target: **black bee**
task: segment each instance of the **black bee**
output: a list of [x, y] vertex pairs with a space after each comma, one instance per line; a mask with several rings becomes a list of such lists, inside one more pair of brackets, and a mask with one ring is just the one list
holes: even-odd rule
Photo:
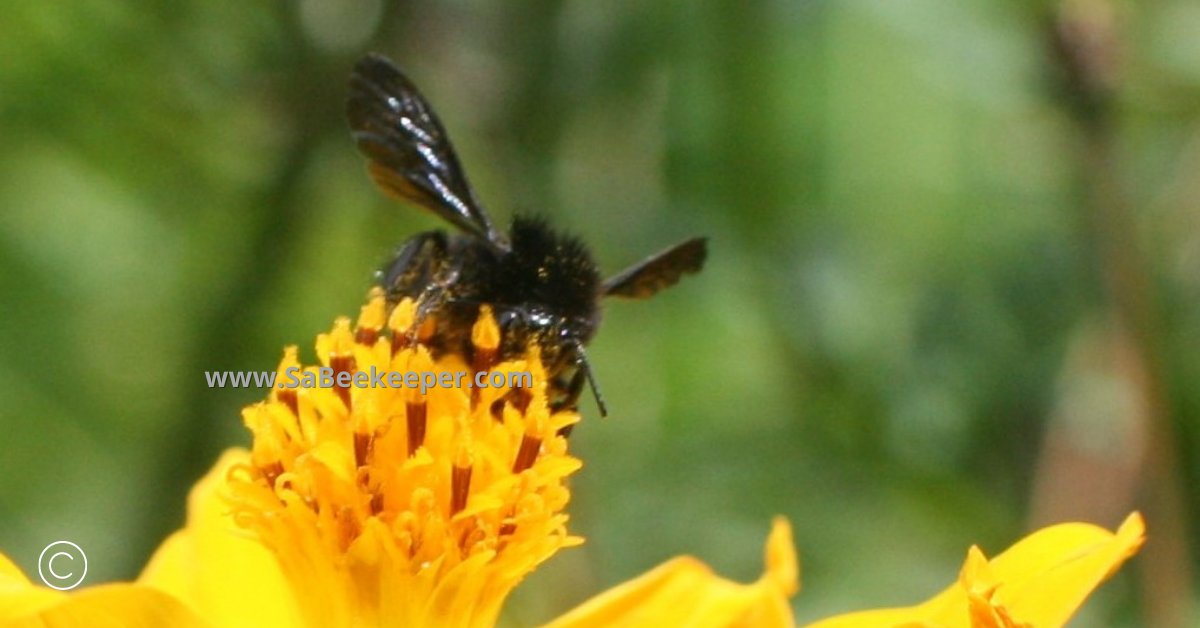
[[602, 414], [607, 414], [583, 349], [600, 324], [602, 296], [647, 298], [703, 267], [707, 244], [704, 238], [690, 239], [653, 256], [604, 281], [586, 246], [579, 239], [556, 232], [541, 220], [517, 217], [507, 235], [496, 228], [471, 188], [441, 122], [411, 81], [386, 58], [372, 54], [359, 61], [351, 75], [347, 117], [359, 150], [370, 159], [369, 173], [385, 193], [414, 203], [450, 222], [463, 233], [428, 231], [412, 237], [378, 275], [392, 303], [409, 296], [418, 303], [418, 318], [434, 317], [434, 349], [472, 356], [470, 334], [482, 304], [490, 305], [503, 334], [498, 360], [522, 354], [530, 342], [538, 343], [552, 386], [552, 397], [557, 407], [574, 407], [585, 381], [590, 382]]

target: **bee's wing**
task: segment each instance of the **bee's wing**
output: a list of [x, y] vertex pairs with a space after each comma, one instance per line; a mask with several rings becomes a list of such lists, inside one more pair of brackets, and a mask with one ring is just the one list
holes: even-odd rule
[[413, 202], [445, 219], [466, 232], [486, 240], [501, 249], [508, 248], [504, 236], [495, 229], [486, 211], [476, 198], [443, 127], [432, 109], [410, 80], [384, 56], [370, 54], [356, 64], [350, 79], [350, 94], [347, 104], [347, 117], [359, 150], [370, 159], [369, 172], [377, 184], [387, 193]]
[[658, 253], [629, 268], [605, 281], [602, 287], [602, 295], [632, 298], [648, 298], [660, 291], [677, 283], [683, 275], [698, 272], [703, 266], [706, 256], [706, 238], [693, 238]]

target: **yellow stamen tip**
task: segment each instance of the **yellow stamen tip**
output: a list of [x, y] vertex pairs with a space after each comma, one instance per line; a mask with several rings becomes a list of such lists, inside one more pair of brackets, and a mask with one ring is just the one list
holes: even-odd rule
[[367, 304], [362, 307], [356, 327], [356, 339], [359, 344], [367, 346], [373, 345], [378, 338], [380, 331], [387, 321], [386, 308], [386, 301], [383, 291], [377, 287], [370, 291]]
[[492, 351], [499, 349], [501, 337], [500, 329], [489, 306], [485, 305], [480, 308], [479, 318], [472, 329], [471, 340], [475, 348]]
[[401, 335], [409, 333], [413, 326], [416, 320], [416, 307], [415, 302], [410, 299], [403, 299], [392, 311], [388, 319], [388, 327], [394, 334]]

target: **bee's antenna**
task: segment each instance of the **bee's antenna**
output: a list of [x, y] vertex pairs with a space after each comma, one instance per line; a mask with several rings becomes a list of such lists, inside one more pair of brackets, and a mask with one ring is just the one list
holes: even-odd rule
[[607, 416], [607, 409], [605, 401], [586, 355], [582, 342], [576, 342], [575, 346], [578, 364], [584, 374], [591, 389], [602, 418]]

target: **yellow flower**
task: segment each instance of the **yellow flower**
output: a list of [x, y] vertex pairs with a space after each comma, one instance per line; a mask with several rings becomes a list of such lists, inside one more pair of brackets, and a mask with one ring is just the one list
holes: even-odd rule
[[1095, 526], [1082, 523], [1059, 524], [1037, 531], [990, 561], [977, 546], [970, 549], [957, 583], [929, 601], [913, 607], [867, 611], [838, 616], [811, 624], [806, 628], [1059, 628], [1065, 624], [1093, 590], [1139, 549], [1144, 540], [1144, 524], [1140, 514], [1131, 514], [1114, 534]]
[[[353, 327], [346, 318], [316, 340], [318, 361], [335, 379], [339, 373], [471, 373], [531, 373], [532, 387], [519, 389], [437, 385], [424, 391], [387, 385], [273, 388], [265, 402], [244, 409], [243, 419], [255, 437], [251, 451], [230, 450], [191, 492], [187, 526], [164, 542], [136, 583], [109, 585], [65, 593], [34, 586], [6, 559], [0, 560], [0, 626], [41, 626], [361, 628], [491, 628], [508, 594], [526, 575], [560, 549], [583, 542], [566, 531], [567, 478], [580, 467], [559, 431], [580, 419], [573, 411], [552, 411], [547, 394], [547, 378], [536, 347], [516, 359], [498, 362], [500, 331], [486, 307], [473, 330], [470, 364], [456, 355], [433, 356], [429, 350], [431, 325], [415, 329], [415, 308], [406, 300], [390, 312], [377, 290]], [[680, 558], [589, 602], [550, 626], [793, 626], [787, 599], [797, 588], [797, 566], [788, 525], [777, 521], [767, 544], [767, 573], [757, 582], [743, 586], [719, 578], [694, 559]], [[278, 370], [279, 383], [320, 376], [319, 367], [301, 368], [295, 347], [287, 349]]]
[[[500, 333], [486, 310], [475, 329], [475, 368], [497, 372], [531, 372], [532, 389], [431, 387], [422, 394], [419, 389], [348, 385], [329, 388], [273, 389], [271, 399], [244, 411], [244, 420], [255, 436], [249, 463], [234, 468], [226, 483], [235, 521], [274, 553], [287, 578], [307, 625], [317, 628], [393, 626], [448, 626], [478, 628], [493, 626], [504, 598], [524, 576], [560, 549], [582, 541], [566, 532], [568, 491], [563, 481], [582, 464], [567, 454], [567, 442], [557, 431], [579, 419], [574, 412], [551, 412], [546, 398], [546, 379], [535, 349], [519, 360], [493, 365]], [[467, 370], [457, 356], [437, 362], [423, 343], [406, 344], [413, 318], [411, 301], [392, 312], [390, 338], [380, 333], [386, 320], [383, 297], [377, 295], [364, 310], [355, 331], [344, 318], [316, 342], [320, 362], [336, 373], [437, 373]], [[294, 348], [287, 351], [280, 369], [281, 378], [299, 366]]]

